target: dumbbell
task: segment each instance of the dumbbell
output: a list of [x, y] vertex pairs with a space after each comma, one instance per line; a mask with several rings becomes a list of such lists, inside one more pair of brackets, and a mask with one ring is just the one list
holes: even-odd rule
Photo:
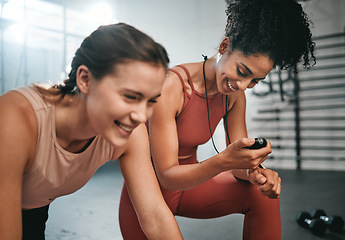
[[327, 216], [324, 210], [320, 209], [316, 209], [311, 212], [311, 217], [314, 219], [319, 219], [325, 222], [326, 224], [332, 232], [341, 233], [343, 230], [344, 224], [344, 220], [339, 216], [335, 216], [327, 217]]
[[299, 225], [300, 226], [304, 228], [309, 228], [314, 235], [321, 236], [324, 234], [327, 229], [327, 226], [325, 222], [319, 219], [312, 219], [311, 215], [307, 212], [302, 212], [304, 211], [300, 212], [296, 215], [296, 220]]

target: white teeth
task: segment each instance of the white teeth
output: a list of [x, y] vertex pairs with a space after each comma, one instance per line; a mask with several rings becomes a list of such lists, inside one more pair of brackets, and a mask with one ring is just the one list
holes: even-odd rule
[[231, 91], [236, 91], [231, 85], [228, 79], [227, 81], [228, 87], [229, 87]]
[[118, 126], [122, 129], [128, 132], [130, 132], [134, 129], [132, 128], [127, 126], [120, 123], [118, 123]]

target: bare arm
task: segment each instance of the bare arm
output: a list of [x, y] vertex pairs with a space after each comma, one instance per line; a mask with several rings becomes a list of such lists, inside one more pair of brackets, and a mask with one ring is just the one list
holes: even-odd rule
[[165, 202], [160, 190], [152, 165], [150, 157], [149, 146], [146, 127], [142, 124], [132, 133], [126, 151], [119, 159], [120, 167], [125, 180], [128, 191], [133, 205], [139, 220], [142, 230], [149, 239], [170, 239], [174, 240], [178, 239], [182, 239], [176, 220]]
[[30, 105], [23, 96], [16, 92], [10, 92], [0, 97], [0, 173], [0, 197], [1, 201], [0, 208], [0, 228], [1, 238], [12, 240], [16, 239], [21, 240], [22, 236], [21, 203], [22, 181], [23, 173], [34, 153], [36, 144], [37, 126], [35, 115]]
[[200, 163], [184, 165], [179, 165], [178, 156], [178, 138], [175, 118], [182, 108], [183, 98], [183, 93], [181, 84], [175, 74], [170, 74], [163, 85], [162, 94], [154, 109], [153, 115], [149, 121], [150, 133], [150, 141], [153, 159], [157, 175], [162, 185], [169, 190], [183, 190], [194, 187], [212, 178], [221, 172], [236, 168], [254, 168], [261, 162], [262, 158], [257, 158], [257, 154], [267, 155], [266, 150], [259, 150], [254, 153], [241, 148], [252, 145], [254, 139], [240, 139], [232, 144], [219, 154]]
[[[263, 195], [271, 198], [275, 198], [279, 197], [281, 190], [280, 183], [281, 185], [281, 180], [277, 172], [273, 171], [269, 169], [261, 168], [256, 168], [256, 170], [250, 172], [249, 176], [248, 173], [245, 169], [233, 169], [232, 171], [233, 175], [240, 179], [247, 180], [254, 184], [260, 185], [259, 186]], [[245, 120], [246, 102], [244, 93], [243, 92], [236, 100], [232, 105], [231, 109], [227, 117], [227, 121], [228, 129], [225, 125], [225, 130], [229, 132], [230, 141], [232, 142], [242, 138], [247, 138], [247, 132]], [[254, 156], [264, 161], [268, 156], [271, 152], [271, 145], [269, 141], [266, 147], [262, 149], [257, 150], [241, 149], [244, 151], [248, 151], [252, 152]], [[228, 145], [228, 139], [226, 139]]]
[[[231, 143], [243, 138], [248, 138], [247, 132], [245, 116], [246, 112], [246, 100], [244, 92], [241, 91], [237, 92], [235, 97], [231, 97], [229, 101], [230, 110], [229, 111], [226, 118], [227, 123], [224, 121], [225, 134], [227, 130], [228, 132]], [[255, 150], [242, 149], [242, 151], [251, 151], [251, 153], [256, 154], [254, 157], [260, 158], [262, 161], [266, 159], [269, 153], [271, 153], [270, 142], [268, 142], [268, 145], [263, 149], [259, 151]], [[246, 169], [233, 169], [232, 172], [235, 177], [245, 180], [249, 180]], [[230, 145], [227, 136], [226, 141], [227, 145]]]

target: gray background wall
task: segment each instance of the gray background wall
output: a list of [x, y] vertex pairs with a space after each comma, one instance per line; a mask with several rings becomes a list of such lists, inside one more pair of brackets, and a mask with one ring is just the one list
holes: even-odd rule
[[[49, 84], [63, 81], [68, 72], [70, 62], [76, 49], [84, 37], [100, 25], [121, 21], [134, 25], [150, 35], [165, 46], [169, 53], [171, 61], [171, 66], [181, 63], [195, 61], [202, 61], [202, 54], [210, 56], [216, 53], [218, 45], [223, 38], [226, 18], [225, 12], [226, 4], [224, 0], [177, 0], [173, 1], [163, 0], [114, 0], [110, 1], [72, 0], [48, 0], [44, 1], [34, 0], [10, 0], [1, 5], [0, 60], [0, 94], [18, 86], [34, 82], [45, 82]], [[316, 36], [344, 31], [345, 19], [345, 0], [308, 0], [301, 3], [313, 22], [312, 33]], [[247, 118], [250, 137], [256, 137], [255, 132], [251, 132], [249, 128], [257, 126], [251, 119], [257, 114], [255, 104], [256, 100], [249, 89], [246, 93], [248, 102]], [[215, 154], [211, 144], [207, 143], [199, 148], [198, 152], [201, 160]], [[215, 140], [219, 150], [225, 148], [222, 124], [215, 133]], [[344, 160], [335, 164], [327, 162], [325, 166], [321, 161], [314, 163], [327, 169], [345, 170]], [[109, 6], [105, 9], [97, 11], [96, 4], [104, 3]], [[110, 14], [109, 18], [105, 18], [109, 9]], [[64, 35], [64, 23], [66, 26], [66, 35]], [[286, 165], [281, 163], [276, 167], [282, 167]], [[345, 62], [344, 58], [340, 58], [340, 62]], [[64, 13], [66, 17], [66, 22], [64, 22]], [[289, 163], [289, 167], [295, 167]]]

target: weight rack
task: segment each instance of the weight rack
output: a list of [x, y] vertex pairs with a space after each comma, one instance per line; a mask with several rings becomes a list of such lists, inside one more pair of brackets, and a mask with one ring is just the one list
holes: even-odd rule
[[313, 37], [316, 44], [316, 64], [309, 69], [298, 67], [297, 73], [277, 69], [271, 72], [268, 77], [252, 90], [252, 104], [257, 111], [250, 120], [248, 131], [250, 135], [264, 137], [271, 141], [273, 152], [270, 159], [295, 160], [297, 170], [301, 169], [303, 160], [345, 161], [345, 32]]

